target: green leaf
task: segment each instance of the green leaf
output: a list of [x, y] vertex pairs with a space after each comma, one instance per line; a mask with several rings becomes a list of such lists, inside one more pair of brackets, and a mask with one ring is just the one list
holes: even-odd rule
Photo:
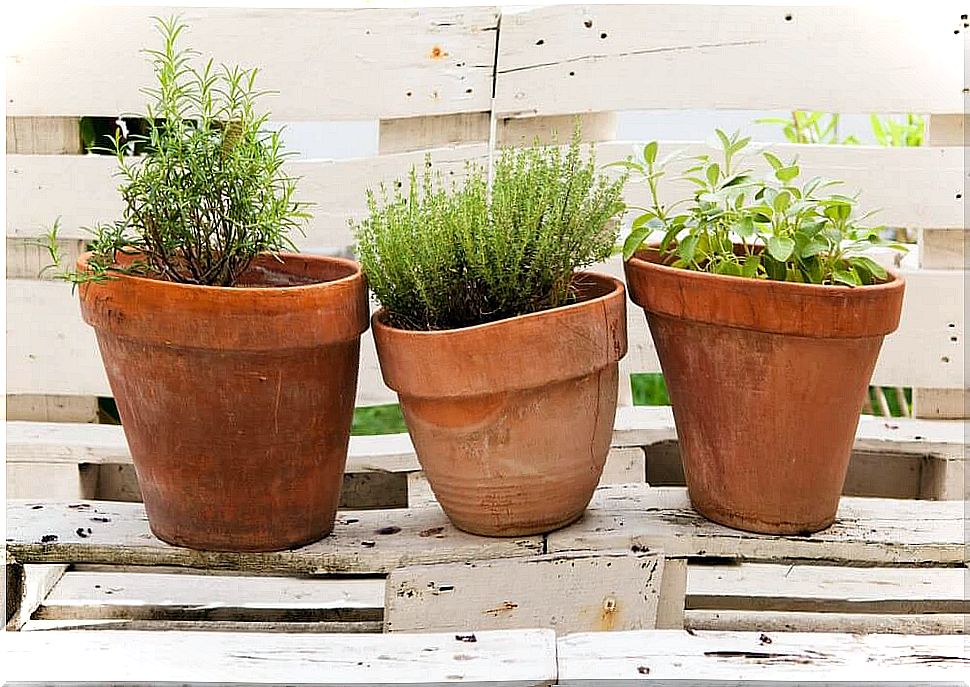
[[699, 239], [698, 235], [692, 235], [687, 237], [682, 241], [678, 243], [676, 253], [684, 260], [688, 262], [692, 261], [696, 252]]
[[742, 276], [742, 268], [736, 263], [728, 259], [717, 264], [714, 271], [717, 274], [732, 276]]
[[782, 182], [787, 184], [798, 176], [800, 172], [799, 166], [795, 165], [778, 168], [775, 171], [775, 176]]
[[706, 172], [706, 177], [708, 181], [711, 186], [716, 186], [720, 175], [720, 168], [718, 163], [713, 163], [707, 167]]
[[643, 154], [645, 160], [648, 165], [651, 165], [655, 162], [658, 150], [658, 145], [657, 141], [651, 141], [644, 146]]
[[760, 263], [760, 256], [756, 255], [748, 255], [745, 259], [742, 269], [742, 276], [753, 278], [757, 276]]
[[800, 258], [808, 258], [826, 252], [828, 248], [827, 244], [819, 240], [809, 238], [809, 239], [804, 245], [799, 248], [798, 254]]
[[789, 259], [793, 252], [795, 247], [795, 243], [791, 238], [780, 236], [773, 236], [768, 240], [767, 249], [771, 256], [776, 260], [783, 263]]
[[833, 282], [853, 287], [861, 285], [861, 282], [857, 274], [851, 270], [834, 270], [832, 276]]
[[723, 150], [730, 152], [731, 146], [731, 142], [727, 135], [723, 131], [719, 129], [715, 129], [715, 132], [722, 144]]
[[647, 224], [651, 220], [657, 217], [655, 213], [651, 211], [646, 211], [639, 216], [635, 218], [631, 224], [631, 228], [635, 230]]
[[784, 165], [779, 158], [769, 152], [766, 151], [762, 153], [763, 157], [767, 160], [774, 170], [782, 169]]
[[779, 213], [784, 213], [786, 209], [790, 206], [792, 198], [791, 194], [787, 191], [782, 191], [777, 194], [773, 200], [772, 205], [775, 211]]
[[754, 222], [751, 216], [744, 216], [733, 228], [736, 233], [741, 237], [745, 239], [748, 239], [755, 235], [755, 229]]
[[848, 259], [849, 263], [856, 267], [861, 267], [878, 280], [883, 281], [888, 279], [888, 273], [886, 269], [873, 260], [865, 256], [856, 256]]
[[603, 165], [604, 168], [619, 167], [643, 173], [647, 173], [643, 166], [630, 160], [620, 160], [622, 161], [617, 161]]
[[722, 185], [722, 188], [727, 188], [741, 184], [749, 180], [751, 178], [747, 175], [743, 174], [740, 174], [733, 177]]
[[625, 262], [630, 259], [640, 247], [645, 239], [652, 231], [651, 227], [642, 226], [631, 232], [624, 242], [623, 249], [623, 258]]

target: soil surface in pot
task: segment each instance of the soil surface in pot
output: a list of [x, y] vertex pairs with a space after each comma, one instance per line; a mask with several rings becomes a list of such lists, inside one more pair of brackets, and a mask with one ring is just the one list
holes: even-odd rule
[[644, 309], [671, 398], [689, 493], [693, 506], [710, 520], [743, 530], [780, 534], [807, 534], [828, 527], [835, 518], [861, 409], [884, 336], [898, 326], [904, 287], [900, 276], [885, 284], [855, 288], [794, 284], [713, 275], [661, 265], [657, 253], [643, 251], [625, 264], [632, 299]]

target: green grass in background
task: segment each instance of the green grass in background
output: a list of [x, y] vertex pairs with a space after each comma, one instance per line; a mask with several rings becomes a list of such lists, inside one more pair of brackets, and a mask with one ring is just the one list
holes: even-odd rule
[[355, 409], [351, 433], [355, 436], [403, 433], [407, 431], [398, 403], [377, 406], [359, 407]]
[[634, 405], [656, 406], [661, 405], [671, 405], [662, 374], [658, 373], [631, 374], [632, 396]]

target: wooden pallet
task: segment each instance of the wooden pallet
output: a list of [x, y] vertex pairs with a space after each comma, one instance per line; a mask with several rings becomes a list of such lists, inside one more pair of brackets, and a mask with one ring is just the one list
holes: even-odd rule
[[311, 684], [315, 685], [388, 684], [432, 685], [455, 682], [506, 687], [597, 684], [601, 681], [625, 680], [668, 685], [673, 680], [733, 681], [738, 680], [831, 681], [865, 679], [874, 683], [899, 682], [946, 685], [960, 685], [970, 663], [970, 654], [962, 638], [879, 635], [654, 631], [578, 634], [556, 637], [550, 629], [436, 634], [401, 634], [381, 636], [330, 635], [325, 643], [307, 634], [269, 634], [111, 631], [98, 633], [50, 632], [17, 633], [8, 638], [5, 669], [9, 685], [96, 683], [153, 684], [161, 681], [195, 686], [215, 683], [241, 685]]

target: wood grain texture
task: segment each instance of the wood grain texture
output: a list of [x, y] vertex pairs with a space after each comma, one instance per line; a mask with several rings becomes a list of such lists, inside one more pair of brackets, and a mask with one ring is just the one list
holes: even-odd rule
[[6, 141], [6, 154], [74, 155], [83, 152], [80, 131], [80, 122], [78, 117], [21, 117], [7, 116], [5, 121]]
[[830, 681], [863, 679], [875, 682], [916, 681], [921, 685], [933, 680], [949, 680], [951, 685], [959, 682], [970, 660], [970, 652], [962, 636], [856, 635], [844, 634], [731, 632], [693, 632], [655, 630], [612, 634], [579, 634], [558, 638], [559, 685], [578, 685], [583, 680], [607, 680], [616, 679], [658, 681], [682, 678], [688, 666], [692, 680], [819, 680]]
[[448, 682], [477, 683], [486, 682], [523, 687], [554, 684], [556, 676], [555, 636], [551, 630], [476, 632], [474, 642], [458, 640], [454, 633], [427, 635], [328, 635], [325, 640], [306, 634], [214, 632], [203, 633], [115, 631], [92, 632], [74, 631], [13, 633], [6, 641], [5, 674], [8, 684], [35, 683], [118, 683], [142, 685], [164, 683], [197, 685], [217, 683], [239, 685], [287, 684], [335, 685], [432, 684]]
[[965, 599], [966, 582], [970, 579], [966, 568], [862, 568], [804, 565], [754, 564], [743, 563], [739, 565], [694, 566], [689, 569], [687, 591], [687, 609], [809, 612], [909, 614], [946, 613], [953, 614], [970, 613], [970, 601]]
[[[263, 100], [276, 120], [368, 119], [484, 110], [489, 108], [498, 13], [494, 7], [461, 7], [430, 9], [300, 9], [121, 7], [111, 9], [109, 22], [103, 13], [71, 7], [55, 14], [25, 14], [9, 48], [6, 101], [8, 115], [105, 115], [143, 112], [146, 98], [138, 89], [154, 85], [151, 64], [140, 49], [162, 45], [150, 17], [178, 13], [188, 26], [181, 42], [219, 63], [261, 68], [257, 87], [276, 92]], [[64, 55], [84, 54], [84, 60], [65, 60]], [[87, 38], [93, 34], [100, 38], [94, 45]]]
[[6, 397], [6, 420], [12, 421], [52, 422], [59, 423], [96, 423], [99, 419], [98, 399], [94, 397], [76, 396], [32, 395], [8, 395]]
[[382, 621], [384, 601], [384, 580], [364, 578], [340, 579], [320, 579], [281, 577], [234, 577], [230, 580], [212, 575], [115, 572], [72, 572], [65, 574], [43, 600], [33, 617], [41, 620], [98, 619], [158, 621], [297, 622]]
[[[880, 210], [873, 220], [901, 226], [942, 229], [963, 227], [964, 198], [956, 196], [962, 192], [963, 149], [954, 147], [896, 148], [775, 144], [770, 149], [785, 160], [797, 157], [806, 179], [816, 175], [843, 180], [845, 190], [854, 193], [861, 188], [860, 208]], [[117, 162], [109, 156], [70, 156], [8, 155], [6, 161], [9, 204], [6, 225], [7, 237], [33, 238], [42, 235], [59, 216], [62, 220], [59, 235], [64, 239], [84, 239], [90, 236], [83, 228], [119, 216], [122, 206], [115, 173]], [[412, 166], [423, 166], [426, 152], [430, 154], [433, 166], [448, 179], [461, 179], [467, 161], [485, 161], [486, 144], [473, 142], [458, 146], [343, 160], [298, 160], [287, 163], [285, 171], [300, 178], [297, 186], [299, 199], [314, 203], [306, 236], [292, 236], [299, 248], [309, 251], [346, 246], [353, 242], [347, 219], [360, 219], [366, 211], [365, 190], [405, 179]], [[613, 141], [596, 146], [597, 162], [605, 163], [624, 159], [644, 144], [636, 141]], [[689, 184], [672, 181], [673, 173], [689, 165], [672, 163], [670, 176], [662, 186], [662, 197], [667, 200], [688, 196], [693, 190]], [[705, 144], [680, 141], [660, 141], [663, 153], [682, 150], [689, 155], [712, 152]], [[624, 188], [629, 204], [644, 206], [649, 195], [645, 184], [632, 181]], [[767, 163], [754, 156], [750, 161], [753, 169], [768, 171]]]
[[[963, 39], [959, 8], [943, 3], [925, 6], [918, 14], [888, 7], [748, 7], [705, 5], [558, 5], [502, 15], [495, 107], [501, 112], [526, 112], [542, 115], [601, 110], [684, 108], [713, 109], [798, 109], [843, 112], [922, 112], [954, 114], [963, 112]], [[853, 26], [851, 41], [846, 39], [842, 27]]]
[[685, 615], [685, 627], [694, 630], [709, 630], [739, 632], [796, 632], [874, 634], [953, 635], [967, 634], [970, 627], [967, 614], [928, 613], [918, 614], [816, 612], [709, 610], [688, 610]]
[[321, 575], [333, 573], [382, 574], [402, 565], [473, 560], [484, 558], [537, 555], [542, 550], [542, 538], [538, 536], [502, 539], [486, 539], [463, 533], [452, 526], [438, 508], [340, 512], [332, 535], [313, 544], [290, 551], [257, 554], [206, 552], [170, 546], [156, 539], [150, 532], [142, 504], [98, 501], [51, 502], [9, 501], [7, 507], [7, 555], [20, 562], [78, 562], [123, 565], [167, 565], [285, 575]]
[[384, 629], [388, 632], [453, 631], [462, 632], [497, 629], [552, 628], [558, 634], [586, 631], [614, 631], [652, 628], [656, 625], [660, 586], [664, 565], [662, 551], [634, 553], [626, 552], [602, 552], [558, 554], [528, 558], [407, 567], [392, 570], [387, 580]]
[[618, 549], [644, 546], [662, 548], [668, 558], [692, 558], [719, 557], [758, 562], [809, 561], [845, 565], [876, 566], [919, 565], [957, 567], [966, 564], [963, 522], [965, 502], [959, 501], [922, 501], [843, 497], [834, 525], [826, 530], [809, 536], [768, 536], [737, 531], [707, 521], [690, 507], [686, 490], [682, 488], [648, 488], [641, 485], [613, 485], [599, 488], [583, 520], [568, 528], [547, 535], [547, 552]]
[[83, 631], [93, 630], [98, 631], [113, 630], [167, 632], [179, 631], [196, 632], [269, 633], [308, 634], [334, 633], [345, 634], [369, 633], [376, 634], [382, 632], [382, 621], [245, 621], [223, 620], [147, 620], [126, 618], [122, 619], [35, 619], [26, 622], [20, 630], [25, 632], [74, 630]]

